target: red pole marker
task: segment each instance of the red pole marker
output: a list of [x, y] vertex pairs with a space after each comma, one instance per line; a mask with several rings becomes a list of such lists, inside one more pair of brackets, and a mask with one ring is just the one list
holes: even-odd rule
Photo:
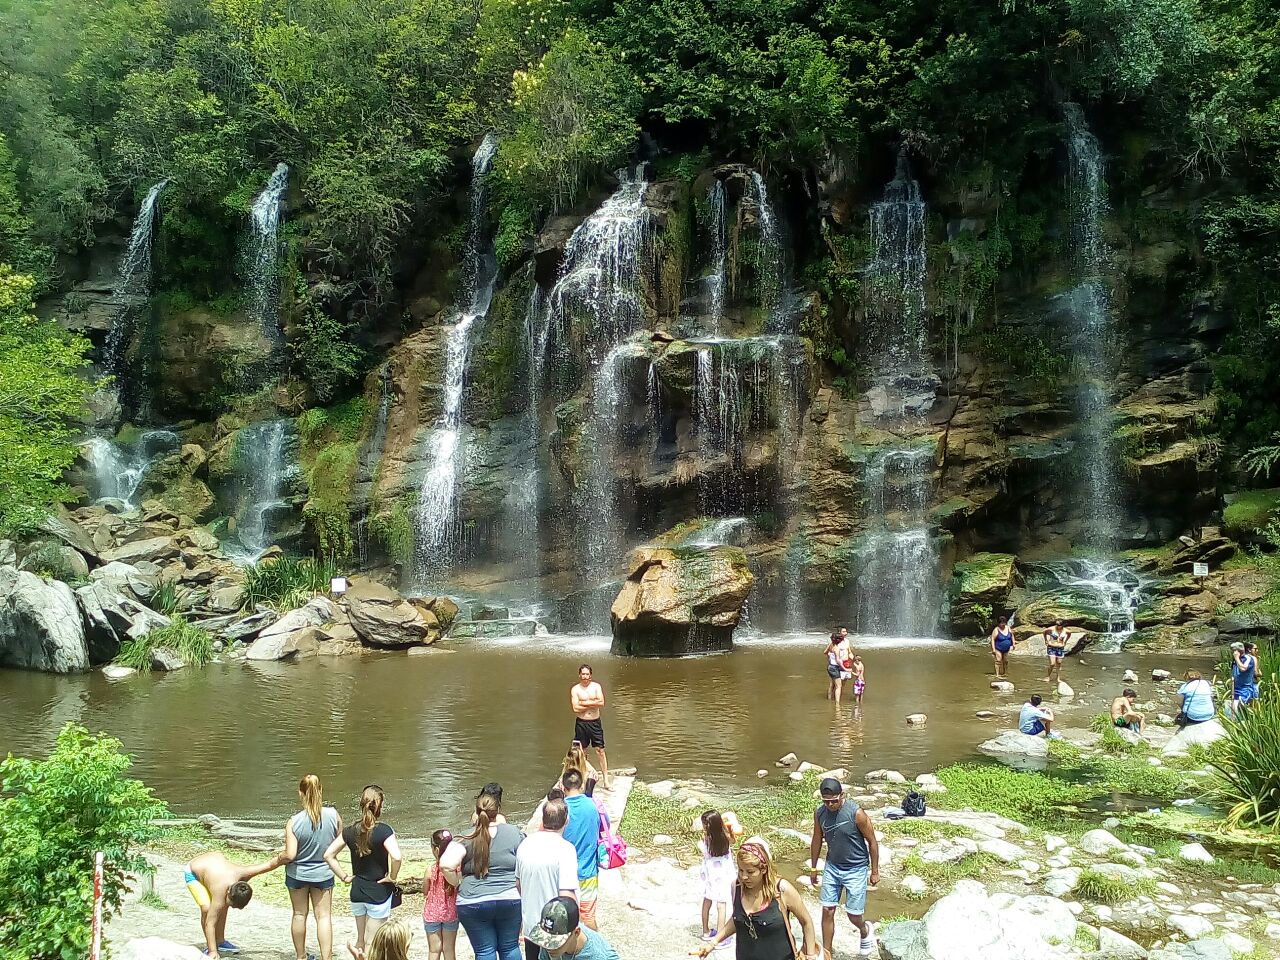
[[98, 852], [95, 857], [94, 888], [93, 893], [92, 936], [90, 952], [90, 960], [99, 960], [101, 953], [103, 881], [104, 855], [102, 852]]

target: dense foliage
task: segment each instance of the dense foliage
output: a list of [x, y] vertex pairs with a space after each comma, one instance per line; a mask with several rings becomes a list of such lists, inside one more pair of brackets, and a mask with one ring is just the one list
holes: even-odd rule
[[79, 375], [86, 363], [87, 341], [67, 336], [55, 324], [38, 320], [33, 314], [32, 297], [36, 282], [32, 276], [16, 273], [0, 261], [0, 449], [5, 453], [0, 459], [0, 534], [23, 530], [37, 523], [52, 505], [71, 497], [60, 478], [77, 455], [74, 424], [93, 386]]
[[19, 960], [80, 960], [88, 955], [95, 853], [104, 852], [104, 915], [109, 918], [120, 906], [129, 875], [148, 868], [138, 849], [153, 835], [152, 820], [166, 815], [166, 809], [141, 782], [125, 776], [132, 762], [118, 741], [105, 736], [93, 736], [83, 728], [69, 723], [60, 733], [53, 751], [44, 761], [11, 757], [0, 763], [0, 955]]
[[[1046, 232], [1033, 200], [1060, 145], [1063, 101], [1081, 102], [1117, 161], [1112, 177], [1120, 187], [1156, 183], [1203, 194], [1190, 209], [1199, 266], [1216, 277], [1217, 307], [1238, 318], [1214, 364], [1223, 424], [1245, 446], [1265, 443], [1280, 427], [1280, 412], [1265, 401], [1280, 369], [1280, 19], [1271, 0], [1022, 0], [865, 4], [842, 0], [148, 0], [0, 0], [0, 240], [25, 269], [82, 244], [162, 177], [172, 178], [160, 230], [162, 284], [211, 300], [235, 280], [228, 270], [248, 203], [278, 161], [291, 164], [294, 265], [328, 286], [323, 309], [302, 296], [291, 332], [295, 368], [325, 404], [350, 389], [365, 359], [349, 349], [366, 318], [392, 298], [423, 238], [456, 217], [452, 195], [465, 173], [465, 156], [486, 130], [501, 135], [494, 189], [499, 258], [512, 263], [542, 216], [578, 201], [638, 149], [782, 167], [806, 179], [883, 167], [893, 145], [906, 143], [936, 180], [984, 179], [1007, 201], [989, 237], [951, 251], [964, 265], [949, 296], [972, 309], [1003, 270], [1017, 270]], [[832, 232], [827, 268], [809, 274], [815, 287], [849, 295], [858, 283], [844, 236]], [[841, 346], [833, 339], [821, 353], [842, 370]]]

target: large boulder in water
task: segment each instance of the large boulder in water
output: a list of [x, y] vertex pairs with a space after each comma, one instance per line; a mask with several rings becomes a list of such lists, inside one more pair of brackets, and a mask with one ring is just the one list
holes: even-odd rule
[[302, 658], [318, 654], [318, 640], [314, 629], [333, 622], [339, 617], [339, 610], [327, 597], [315, 597], [302, 607], [289, 612], [260, 632], [245, 654], [247, 660], [271, 661]]
[[632, 553], [628, 576], [611, 610], [613, 653], [636, 656], [674, 656], [724, 650], [732, 646], [732, 635], [755, 581], [742, 548], [720, 546], [708, 549], [686, 548], [640, 548]]
[[951, 627], [956, 634], [966, 636], [978, 635], [988, 631], [995, 617], [1011, 612], [1007, 607], [1009, 594], [1016, 584], [1016, 558], [1013, 554], [990, 553], [978, 553], [966, 560], [956, 563], [948, 592]]
[[114, 659], [125, 639], [137, 639], [158, 628], [169, 624], [169, 618], [151, 610], [103, 580], [95, 580], [76, 589], [75, 595], [83, 616], [89, 659], [92, 664], [104, 663]]
[[46, 581], [34, 574], [11, 567], [0, 567], [0, 665], [60, 673], [86, 670], [89, 666], [88, 650], [80, 614], [71, 587], [59, 581]]
[[441, 632], [438, 619], [430, 611], [417, 608], [394, 591], [378, 583], [362, 578], [353, 578], [345, 598], [351, 626], [362, 641], [372, 646], [397, 648], [431, 644], [440, 638]]
[[883, 952], [892, 960], [1048, 960], [1066, 960], [1077, 955], [1072, 947], [1078, 924], [1066, 904], [1056, 898], [1044, 896], [1019, 897], [1005, 893], [990, 893], [978, 882], [962, 879], [953, 892], [935, 903], [920, 921], [907, 921], [886, 925], [880, 936]]

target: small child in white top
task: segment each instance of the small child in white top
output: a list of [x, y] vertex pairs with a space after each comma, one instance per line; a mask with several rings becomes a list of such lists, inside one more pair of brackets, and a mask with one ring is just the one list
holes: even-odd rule
[[[713, 940], [728, 918], [733, 886], [737, 873], [730, 847], [730, 834], [720, 813], [715, 810], [702, 813], [703, 836], [698, 845], [702, 858], [701, 876], [703, 887], [702, 916], [703, 940]], [[716, 927], [710, 927], [710, 910], [714, 903], [716, 910]]]

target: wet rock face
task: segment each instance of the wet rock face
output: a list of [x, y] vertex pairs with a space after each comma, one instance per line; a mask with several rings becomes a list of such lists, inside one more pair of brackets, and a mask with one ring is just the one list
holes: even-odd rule
[[754, 582], [744, 551], [733, 547], [704, 548], [642, 548], [632, 553], [630, 570], [611, 611], [614, 653], [635, 656], [674, 656], [728, 650]]

